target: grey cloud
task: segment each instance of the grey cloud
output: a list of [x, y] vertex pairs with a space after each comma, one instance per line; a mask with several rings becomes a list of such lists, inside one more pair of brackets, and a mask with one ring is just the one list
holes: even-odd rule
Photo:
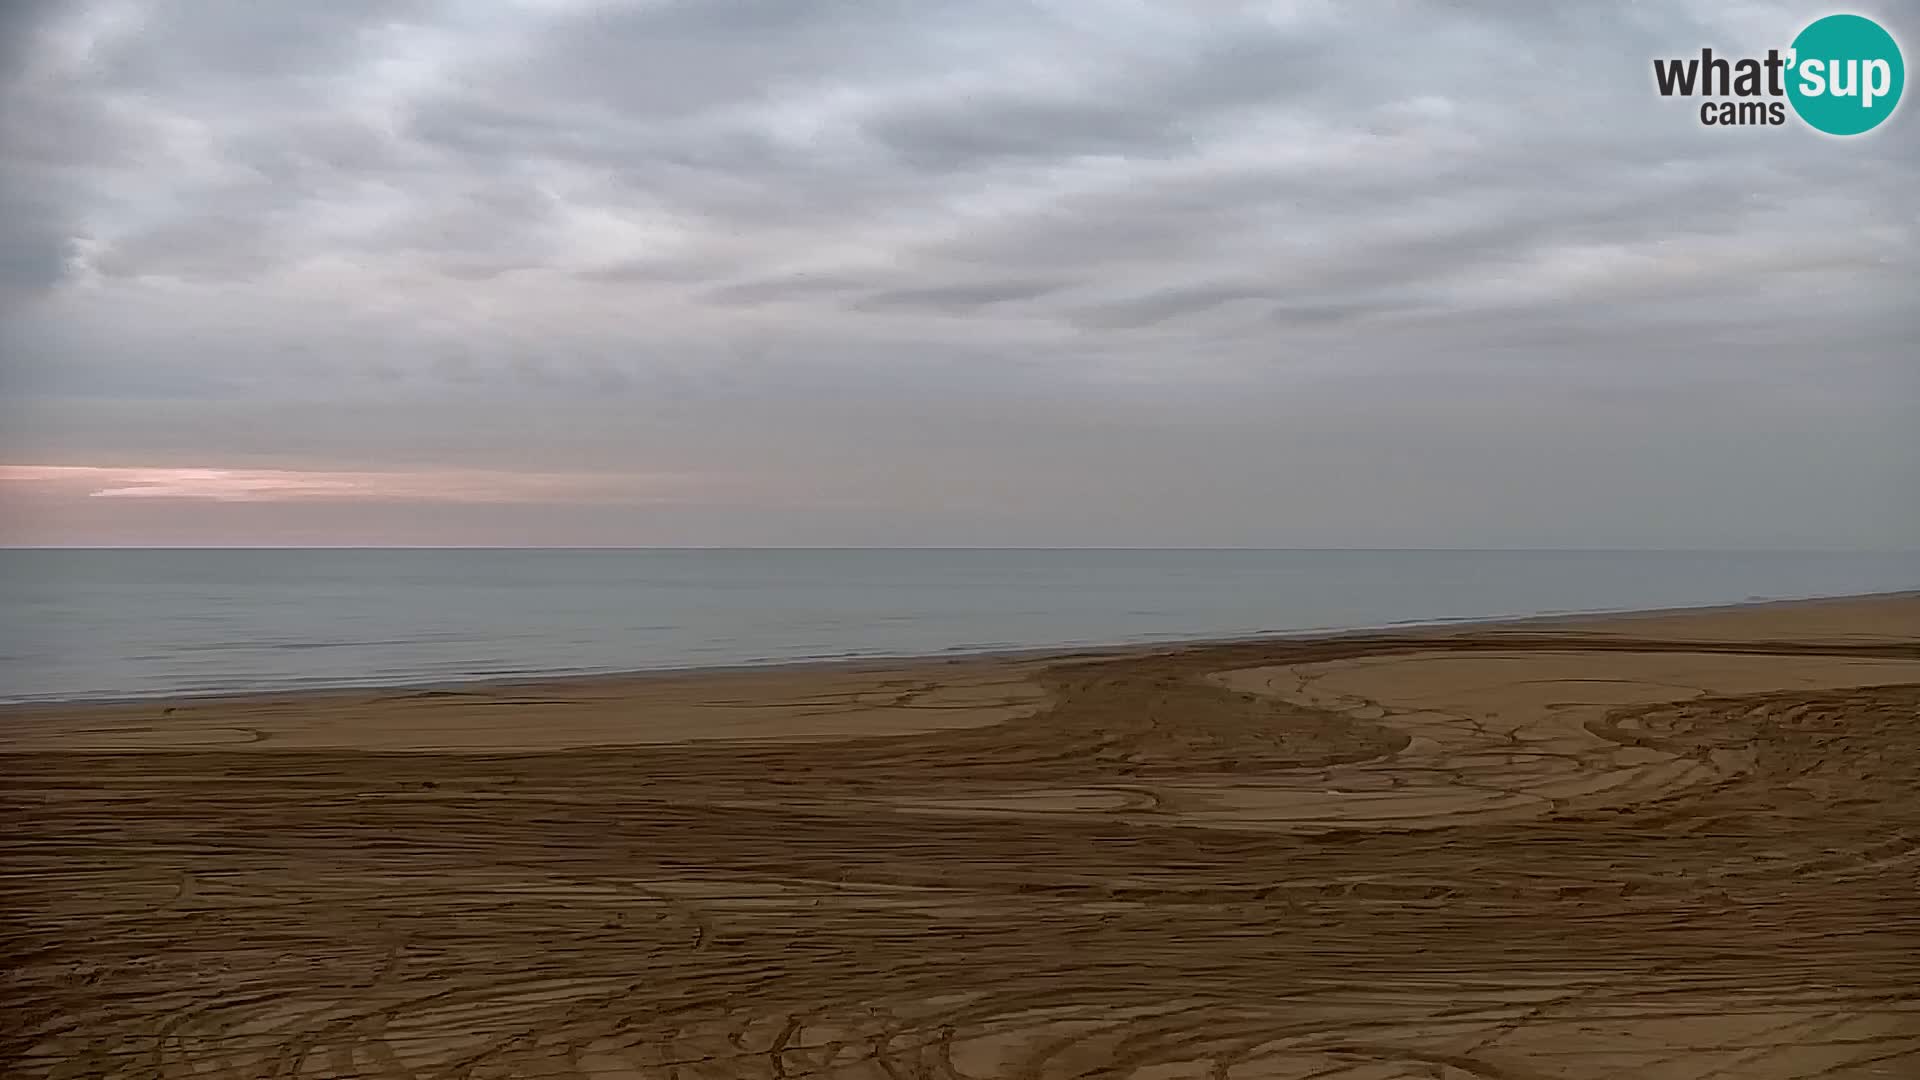
[[1380, 296], [1364, 300], [1296, 300], [1277, 304], [1269, 311], [1269, 318], [1278, 325], [1298, 328], [1335, 326], [1402, 309], [1393, 297]]
[[1222, 305], [1245, 300], [1271, 299], [1273, 290], [1240, 286], [1199, 285], [1164, 288], [1147, 294], [1084, 309], [1075, 319], [1078, 324], [1086, 327], [1121, 329], [1145, 326], [1186, 315], [1212, 310]]
[[228, 140], [221, 150], [239, 168], [252, 171], [260, 182], [289, 197], [323, 197], [375, 177], [390, 183], [409, 181], [429, 168], [421, 157], [371, 122], [350, 117], [322, 116], [287, 118], [270, 130], [248, 132]]
[[[1341, 58], [1337, 39], [1329, 39], [1322, 28], [1306, 27], [1285, 31], [1225, 22], [1213, 41], [1158, 80], [1150, 80], [1145, 87], [1133, 83], [1143, 99], [1198, 112], [1258, 104], [1286, 104], [1311, 94], [1317, 99], [1337, 93], [1336, 86], [1351, 90], [1351, 82], [1336, 79]], [[1364, 55], [1364, 48], [1354, 48], [1354, 55]]]
[[153, 151], [158, 141], [154, 133], [131, 115], [123, 103], [79, 97], [73, 85], [21, 86], [5, 94], [0, 104], [0, 139], [9, 169], [38, 173], [37, 182], [53, 188], [59, 184], [58, 174], [94, 170], [138, 168], [144, 155]]
[[4, 91], [42, 44], [41, 37], [49, 20], [65, 6], [61, 0], [12, 0], [0, 6], [0, 91]]
[[231, 87], [270, 80], [283, 89], [296, 79], [334, 76], [372, 45], [372, 39], [386, 29], [430, 16], [434, 7], [428, 0], [330, 0], [324, 4], [268, 5], [241, 0], [149, 0], [142, 12], [138, 31], [114, 42], [97, 58], [98, 69], [109, 85], [139, 92], [166, 90], [211, 94], [220, 85]]
[[932, 30], [941, 20], [923, 6], [894, 0], [829, 0], [823, 3], [793, 4], [778, 0], [669, 0], [663, 3], [596, 10], [556, 25], [539, 37], [534, 53], [516, 66], [519, 75], [559, 101], [605, 105], [631, 116], [676, 117], [742, 101], [766, 100], [783, 88], [831, 80], [866, 63], [908, 63], [898, 44], [918, 38], [907, 30], [917, 22]]
[[1282, 182], [1269, 175], [1227, 168], [1206, 175], [1175, 179], [1147, 178], [1116, 191], [1100, 191], [1078, 198], [1050, 202], [1040, 207], [982, 223], [973, 229], [927, 243], [919, 253], [929, 259], [989, 266], [1006, 263], [1054, 267], [1184, 260], [1198, 257], [1215, 248], [1219, 237], [1244, 233], [1257, 224], [1258, 216], [1279, 197]]
[[791, 276], [741, 281], [713, 288], [703, 295], [708, 302], [724, 305], [756, 305], [765, 303], [800, 300], [857, 290], [868, 284], [863, 278], [847, 275], [793, 275]]
[[997, 100], [962, 99], [927, 108], [906, 109], [878, 119], [866, 133], [899, 160], [913, 168], [941, 172], [977, 169], [1005, 161], [1044, 160], [1097, 155], [1162, 157], [1193, 149], [1193, 139], [1174, 115], [1098, 101], [1049, 101], [1003, 96]]
[[0, 308], [7, 307], [17, 296], [41, 293], [51, 289], [65, 279], [74, 254], [74, 241], [55, 229], [10, 228], [0, 235], [0, 299]]
[[1196, 153], [1205, 132], [1228, 122], [1236, 109], [1250, 105], [1282, 105], [1298, 101], [1326, 82], [1328, 57], [1323, 44], [1304, 31], [1282, 31], [1234, 19], [1222, 10], [1211, 41], [1194, 53], [1165, 56], [1150, 50], [1107, 65], [1076, 93], [1009, 89], [902, 104], [869, 120], [863, 132], [906, 167], [940, 173], [975, 171], [1006, 165], [1087, 157], [1170, 158]]
[[59, 182], [37, 167], [42, 160], [81, 157], [85, 154], [64, 153], [72, 132], [83, 131], [94, 110], [76, 104], [64, 109], [66, 122], [47, 130], [34, 122], [37, 110], [26, 107], [35, 90], [24, 82], [26, 66], [43, 44], [42, 37], [60, 6], [48, 0], [22, 0], [0, 6], [0, 312], [14, 306], [17, 301], [51, 290], [66, 278], [77, 252], [79, 238]]
[[60, 218], [61, 208], [49, 200], [37, 199], [28, 193], [17, 190], [4, 166], [0, 166], [0, 306], [7, 295], [42, 293], [53, 288], [66, 278], [77, 253], [77, 239]]
[[415, 251], [442, 254], [457, 259], [490, 261], [523, 259], [526, 265], [536, 265], [543, 234], [559, 218], [563, 206], [550, 194], [531, 184], [502, 179], [483, 182], [461, 191], [451, 192], [439, 205], [425, 209], [394, 227], [370, 235], [363, 241], [371, 251]]
[[633, 134], [603, 117], [552, 107], [518, 107], [468, 90], [411, 104], [401, 119], [406, 136], [428, 146], [479, 160], [552, 156], [592, 163], [618, 163], [622, 156], [617, 150], [621, 140]]
[[172, 220], [122, 236], [90, 257], [93, 268], [109, 278], [169, 277], [215, 282], [242, 282], [278, 266], [284, 255], [276, 225], [285, 212], [276, 206], [243, 206], [210, 209], [193, 218]]
[[775, 136], [735, 124], [664, 121], [564, 103], [550, 103], [546, 109], [511, 109], [487, 100], [460, 98], [419, 102], [406, 114], [405, 131], [419, 146], [452, 158], [449, 167], [461, 172], [489, 171], [538, 163], [566, 169], [589, 170], [605, 178], [610, 197], [671, 208], [676, 214], [704, 221], [713, 229], [777, 226], [817, 228], [861, 218], [923, 196], [910, 179], [878, 166], [866, 153]]
[[[1617, 492], [1709, 437], [1768, 456], [1752, 425], [1697, 416], [1706, 388], [1788, 423], [1794, 393], [1822, 402], [1829, 466], [1913, 459], [1885, 405], [1920, 393], [1910, 362], [1919, 154], [1909, 105], [1885, 133], [1845, 144], [1787, 130], [1709, 131], [1648, 87], [1648, 59], [1797, 27], [1799, 12], [1699, 4], [1620, 8], [1418, 0], [1384, 14], [1347, 5], [915, 4], [902, 0], [700, 0], [516, 5], [367, 0], [306, 4], [133, 0], [84, 59], [53, 47], [97, 10], [80, 1], [0, 5], [0, 297], [12, 356], [10, 415], [46, 413], [14, 442], [52, 454], [206, 462], [276, 453], [320, 460], [540, 460], [564, 468], [721, 461], [733, 472], [791, 467], [793, 484], [845, 485], [902, 514], [886, 535], [915, 535], [933, 489], [993, 494], [1036, 461], [1033, 506], [1009, 505], [1002, 541], [1074, 531], [1034, 508], [1061, 491], [1088, 491], [1088, 515], [1151, 534], [1106, 463], [1166, 490], [1203, 465], [1218, 484], [1177, 494], [1194, 517], [1246, 522], [1239, 538], [1297, 538], [1265, 461], [1363, 458], [1366, 490], [1420, 502], [1393, 462], [1431, 453], [1430, 478], [1464, 474], [1565, 426], [1603, 463], [1609, 423], [1632, 425], [1638, 457], [1601, 478]], [[1318, 509], [1404, 541], [1430, 537], [1419, 513], [1327, 488], [1301, 492]], [[1773, 512], [1757, 498], [1737, 515], [1674, 523], [1674, 534], [1731, 536]], [[1492, 490], [1475, 511], [1577, 534]], [[1553, 477], [1522, 464], [1513, 491], [1553, 495]], [[977, 432], [1004, 416], [1008, 439], [981, 451]], [[1561, 499], [1566, 521], [1607, 522]], [[1421, 412], [1440, 393], [1459, 421]]]
[[575, 276], [584, 281], [615, 284], [651, 284], [694, 285], [727, 275], [735, 269], [729, 261], [718, 259], [660, 257], [656, 258], [642, 257], [578, 271]]
[[1060, 279], [1029, 279], [949, 284], [887, 290], [860, 298], [852, 306], [867, 310], [916, 310], [949, 313], [967, 313], [991, 306], [1035, 299], [1072, 287], [1076, 282]]

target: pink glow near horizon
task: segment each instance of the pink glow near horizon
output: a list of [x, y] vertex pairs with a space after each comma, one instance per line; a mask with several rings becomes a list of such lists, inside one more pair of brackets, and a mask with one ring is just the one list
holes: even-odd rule
[[702, 478], [677, 473], [562, 473], [445, 469], [362, 471], [237, 468], [123, 467], [21, 464], [0, 465], [0, 489], [19, 493], [125, 499], [167, 499], [225, 502], [307, 502], [314, 501], [500, 503], [587, 502], [627, 503], [652, 501], [687, 492]]

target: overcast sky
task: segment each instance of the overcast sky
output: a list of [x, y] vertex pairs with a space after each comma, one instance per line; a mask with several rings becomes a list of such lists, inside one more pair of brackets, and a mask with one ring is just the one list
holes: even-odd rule
[[[12, 543], [942, 544], [961, 545], [1920, 547], [1920, 133], [1912, 101], [1872, 135], [1834, 140], [1803, 128], [1704, 129], [1693, 104], [1654, 94], [1650, 59], [1692, 53], [1764, 54], [1828, 8], [1747, 3], [1239, 2], [800, 0], [4, 0], [0, 8], [0, 540]], [[1913, 9], [1867, 7], [1914, 49]]]

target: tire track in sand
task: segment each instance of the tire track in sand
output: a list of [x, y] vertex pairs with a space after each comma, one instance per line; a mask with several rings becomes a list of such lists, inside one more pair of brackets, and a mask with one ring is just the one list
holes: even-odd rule
[[[1920, 820], [1920, 646], [1677, 641], [1593, 634], [1469, 633], [1210, 646], [1056, 664], [1044, 673], [1050, 706], [1000, 725], [828, 742], [683, 745], [511, 754], [216, 749], [7, 755], [1, 796], [0, 1073], [24, 1077], [747, 1077], [944, 1078], [1565, 1078], [1726, 1075], [1768, 1080], [1920, 1076], [1920, 910], [1913, 905]], [[1664, 671], [1690, 656], [1717, 678], [1748, 678], [1741, 658], [1775, 666], [1777, 684], [1729, 694]], [[1511, 660], [1515, 670], [1551, 663], [1484, 709], [1471, 679]], [[875, 704], [910, 707], [926, 685], [892, 683]], [[1433, 683], [1404, 701], [1380, 698], [1363, 667], [1395, 689]], [[1254, 691], [1221, 674], [1275, 671]], [[1644, 678], [1608, 672], [1643, 656]]]

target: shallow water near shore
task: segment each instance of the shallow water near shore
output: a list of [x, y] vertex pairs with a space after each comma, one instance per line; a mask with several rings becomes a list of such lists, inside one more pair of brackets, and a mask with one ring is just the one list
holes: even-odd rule
[[1920, 587], [1920, 553], [1331, 550], [669, 549], [0, 550], [0, 701], [17, 702], [424, 683], [523, 675], [579, 674], [1158, 641], [1587, 611], [1614, 611], [1891, 591]]

